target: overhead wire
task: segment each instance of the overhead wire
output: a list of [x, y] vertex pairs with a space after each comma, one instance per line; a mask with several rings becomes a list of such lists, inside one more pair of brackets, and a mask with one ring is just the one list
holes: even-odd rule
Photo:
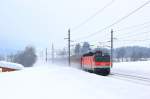
[[124, 20], [138, 11], [150, 3], [150, 0], [146, 2], [137, 8], [126, 15], [119, 19], [113, 23], [95, 32], [90, 34], [91, 35], [88, 35], [84, 37], [77, 38], [76, 40], [78, 40], [91, 37], [97, 34], [98, 33], [99, 33], [117, 24]]
[[[119, 42], [133, 42], [131, 43], [141, 42], [149, 41], [150, 39], [140, 39], [132, 40], [127, 39], [123, 40], [118, 40], [117, 44]], [[137, 44], [138, 44], [139, 43], [137, 43]]]
[[[121, 37], [119, 36], [120, 34], [122, 38], [123, 37], [127, 35], [130, 35], [131, 34], [132, 36], [133, 32], [134, 32], [134, 35], [137, 31], [133, 31], [130, 33], [129, 32], [123, 33], [125, 32], [121, 33], [120, 33], [114, 36], [117, 36]], [[135, 29], [138, 30], [140, 29], [141, 30], [149, 28], [150, 30], [150, 26], [148, 25], [149, 26], [145, 26], [141, 28]], [[116, 30], [115, 32], [117, 33]], [[137, 34], [138, 34], [138, 33], [137, 32]], [[124, 35], [121, 35], [122, 34]]]
[[135, 28], [140, 27], [144, 25], [150, 24], [150, 21], [145, 22], [140, 24], [130, 26], [120, 29], [114, 31], [114, 32], [123, 31]]
[[147, 32], [142, 32], [136, 33], [132, 35], [128, 35], [121, 38], [124, 38], [131, 37], [129, 38], [133, 37], [137, 37], [139, 35], [144, 35], [146, 33], [150, 33], [150, 31], [145, 31]]
[[111, 5], [112, 5], [115, 0], [113, 0], [107, 4], [102, 8], [100, 9], [92, 15], [85, 20], [83, 22], [76, 26], [72, 28], [71, 27], [71, 31], [75, 31], [76, 30], [85, 24], [96, 16], [101, 13], [107, 8]]
[[136, 44], [138, 43], [136, 42], [143, 42], [143, 43], [147, 41], [150, 41], [150, 38], [146, 39], [140, 39], [132, 40], [134, 39], [130, 40], [129, 39], [121, 40], [116, 40], [119, 41], [115, 43], [123, 43], [123, 44], [131, 42], [133, 42], [129, 44], [137, 43]]

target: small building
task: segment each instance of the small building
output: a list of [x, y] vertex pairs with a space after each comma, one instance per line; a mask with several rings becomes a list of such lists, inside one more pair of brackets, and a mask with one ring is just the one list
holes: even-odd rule
[[16, 63], [8, 62], [4, 61], [0, 61], [0, 72], [7, 72], [19, 70], [23, 69], [25, 67], [23, 65]]

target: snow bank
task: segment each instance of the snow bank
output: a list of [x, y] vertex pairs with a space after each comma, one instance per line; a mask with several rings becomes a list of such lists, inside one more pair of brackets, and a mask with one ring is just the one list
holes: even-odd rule
[[23, 69], [24, 66], [20, 64], [9, 62], [4, 61], [0, 61], [0, 67], [2, 67], [14, 69]]

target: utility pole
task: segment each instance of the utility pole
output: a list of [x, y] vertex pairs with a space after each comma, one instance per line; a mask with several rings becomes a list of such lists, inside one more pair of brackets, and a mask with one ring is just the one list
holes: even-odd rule
[[52, 63], [54, 63], [54, 46], [52, 42], [52, 54], [51, 52], [52, 56]]
[[47, 47], [45, 53], [46, 57], [45, 55], [45, 60], [47, 63]]
[[70, 67], [71, 62], [70, 61], [70, 28], [68, 31], [68, 64]]
[[68, 65], [70, 66], [71, 65], [70, 56], [70, 40], [71, 42], [70, 37], [70, 29], [68, 29], [68, 38], [64, 38], [64, 39], [68, 39]]
[[112, 62], [111, 67], [113, 67], [113, 29], [111, 29], [111, 58], [110, 56], [111, 60], [111, 64]]

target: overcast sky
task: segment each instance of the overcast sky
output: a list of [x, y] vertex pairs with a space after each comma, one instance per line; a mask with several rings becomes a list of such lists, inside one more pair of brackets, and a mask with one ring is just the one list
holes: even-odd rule
[[[19, 49], [24, 47], [27, 45], [34, 45], [35, 47], [42, 48], [51, 47], [51, 44], [54, 43], [56, 48], [62, 48], [67, 46], [67, 41], [63, 39], [66, 38], [68, 34], [67, 35], [68, 27], [72, 29], [77, 26], [88, 18], [96, 12], [112, 1], [112, 0], [0, 0], [0, 48], [7, 49]], [[150, 8], [150, 4], [141, 9], [140, 10], [118, 24], [102, 32], [87, 38], [84, 37], [103, 28], [111, 24], [120, 18], [126, 15], [135, 9], [143, 4], [149, 0], [114, 0], [115, 1], [100, 13], [90, 20], [85, 24], [81, 25], [78, 29], [74, 30], [75, 31], [71, 30], [71, 35], [72, 39], [78, 42], [89, 41], [90, 43], [95, 45], [95, 47], [100, 45], [99, 41], [100, 42], [105, 42], [110, 40], [110, 34], [111, 28], [115, 30], [114, 34], [115, 38], [117, 38], [114, 42], [114, 47], [126, 46], [131, 45], [138, 45], [150, 47], [150, 34], [150, 19], [150, 13], [149, 15]], [[139, 27], [123, 30], [124, 28], [132, 26], [139, 24], [145, 23], [149, 21], [149, 23], [139, 26]], [[116, 31], [121, 29], [123, 31]], [[82, 37], [84, 39], [77, 39]], [[105, 44], [108, 45], [110, 44]]]

